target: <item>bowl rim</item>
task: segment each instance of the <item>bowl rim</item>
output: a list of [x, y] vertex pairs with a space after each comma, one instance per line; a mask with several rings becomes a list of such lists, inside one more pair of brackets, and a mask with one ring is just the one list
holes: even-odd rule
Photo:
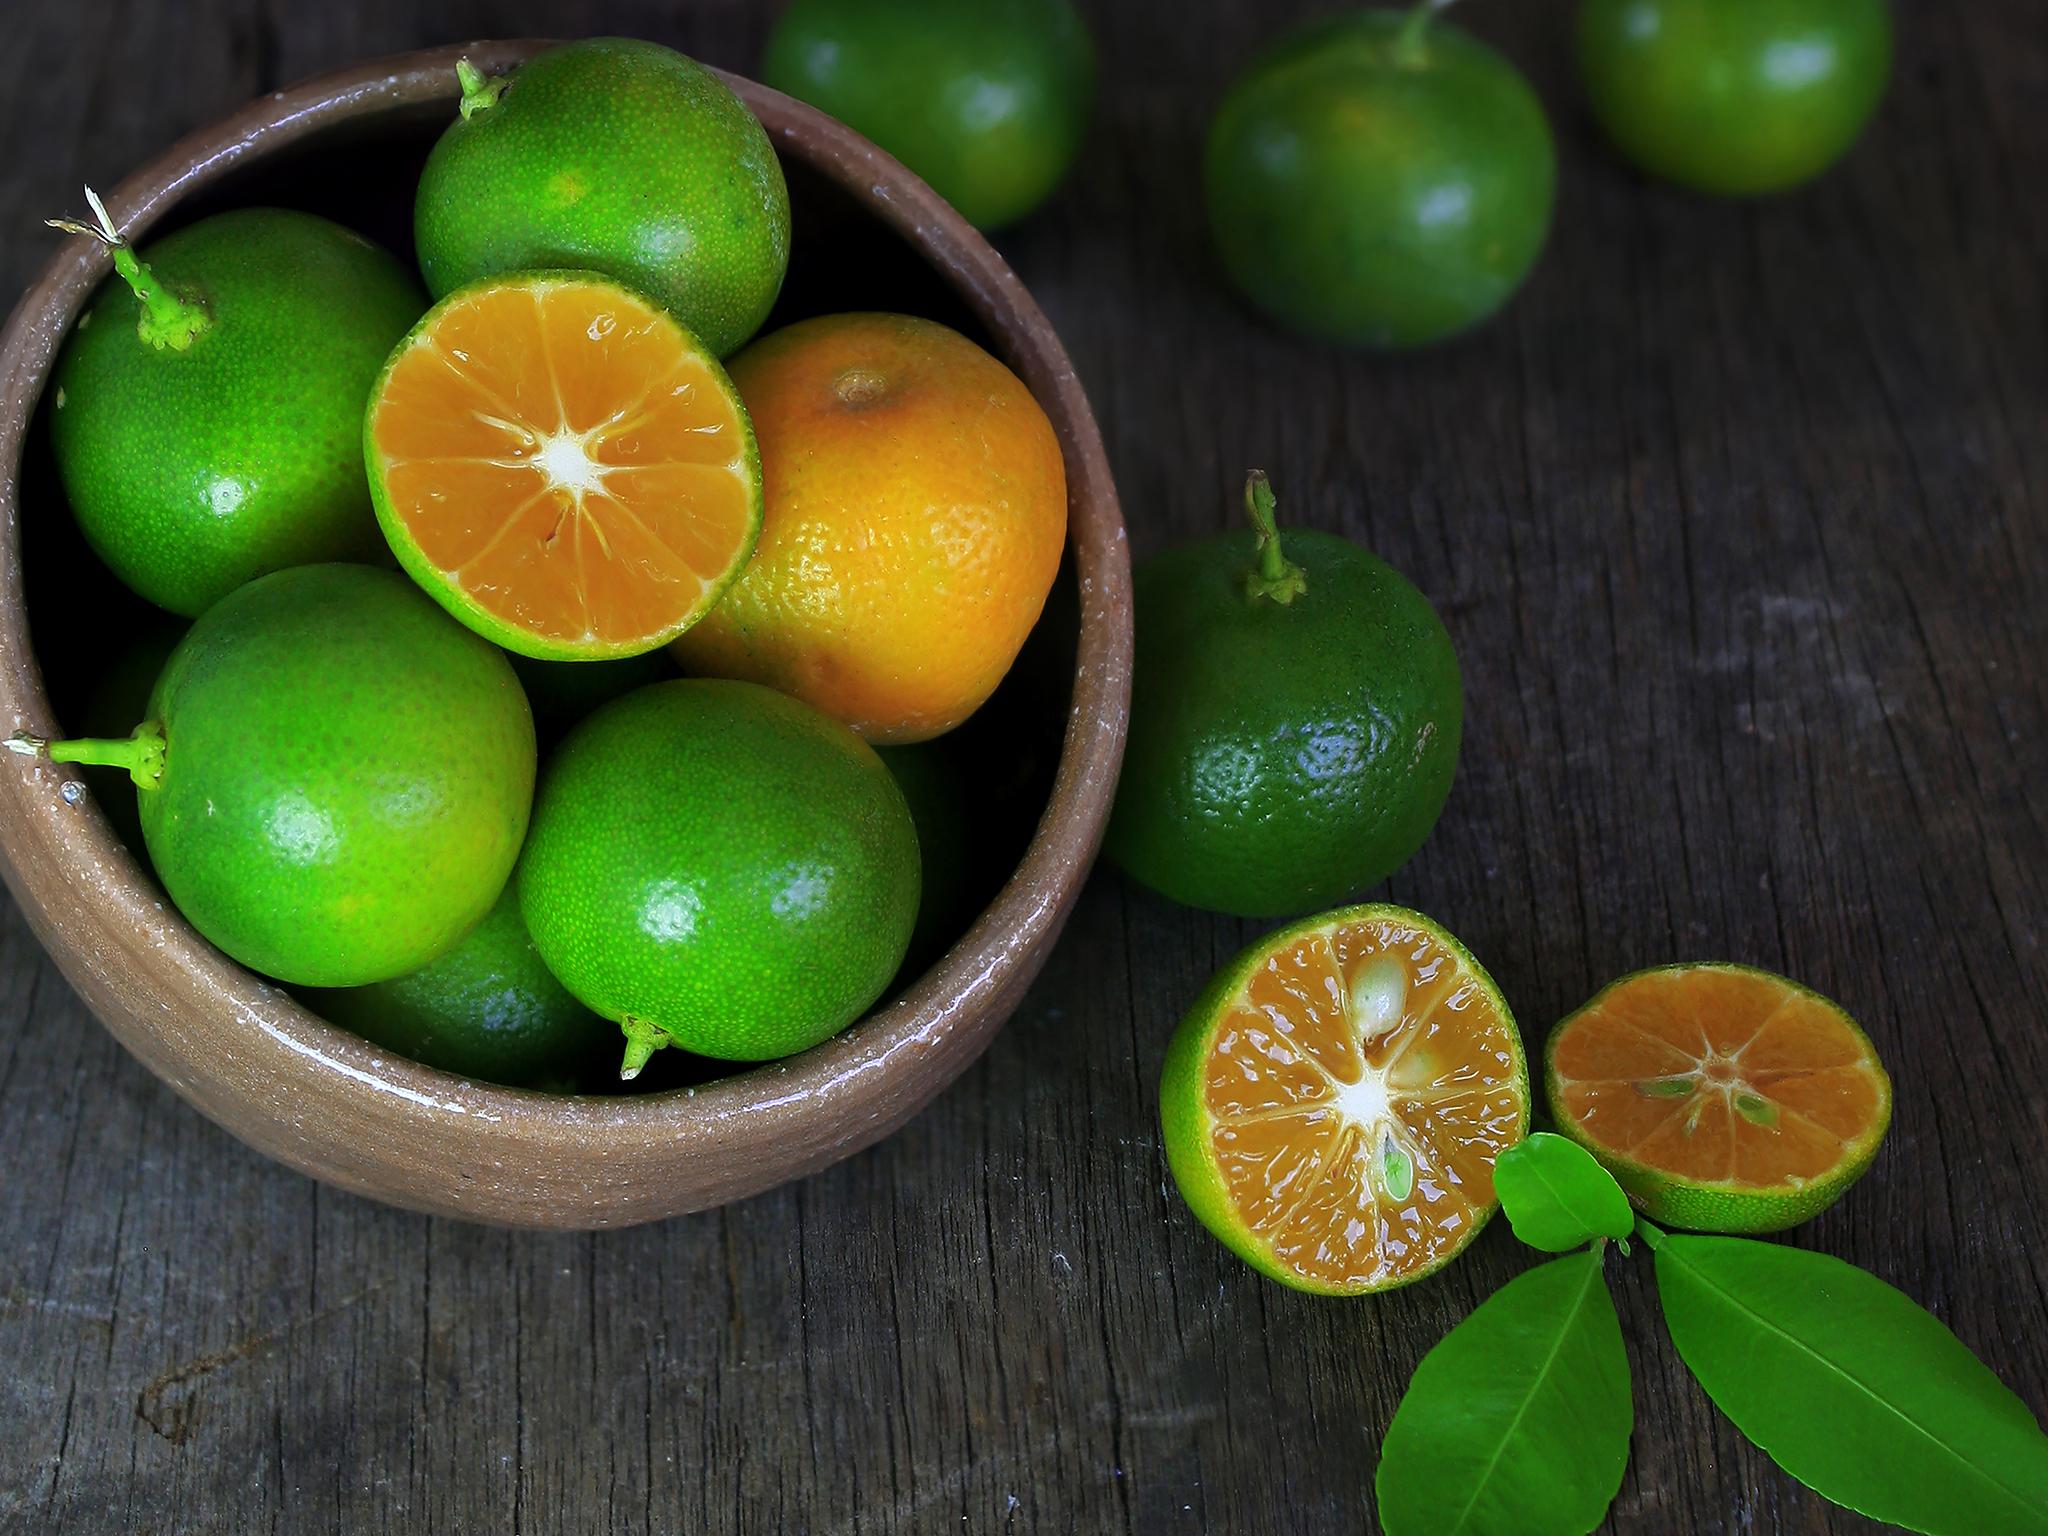
[[[1070, 548], [1081, 600], [1071, 703], [1052, 791], [1021, 862], [963, 937], [912, 986], [813, 1050], [692, 1088], [626, 1097], [556, 1096], [480, 1083], [403, 1059], [305, 1010], [279, 986], [242, 969], [194, 931], [139, 869], [90, 796], [65, 800], [68, 769], [12, 753], [0, 775], [0, 875], [59, 968], [119, 1042], [196, 1108], [258, 1150], [315, 1177], [400, 1206], [510, 1225], [581, 1228], [629, 1224], [738, 1199], [833, 1163], [897, 1129], [975, 1061], [1020, 1000], [1077, 899], [1103, 835], [1120, 767], [1129, 702], [1132, 643], [1130, 573], [1126, 535], [1100, 434], [1065, 349], [1019, 279], [981, 235], [902, 165], [834, 119], [757, 83], [718, 70], [760, 120], [781, 155], [806, 163], [851, 192], [952, 286], [1054, 421], [1067, 467]], [[121, 229], [139, 237], [185, 198], [233, 170], [345, 122], [454, 101], [458, 57], [495, 73], [552, 45], [541, 39], [456, 44], [356, 64], [274, 92], [181, 140], [122, 182], [105, 201]], [[48, 262], [0, 331], [0, 711], [8, 732], [49, 736], [56, 728], [27, 625], [21, 557], [20, 471], [27, 436], [65, 331], [111, 265], [97, 242], [74, 236]]]

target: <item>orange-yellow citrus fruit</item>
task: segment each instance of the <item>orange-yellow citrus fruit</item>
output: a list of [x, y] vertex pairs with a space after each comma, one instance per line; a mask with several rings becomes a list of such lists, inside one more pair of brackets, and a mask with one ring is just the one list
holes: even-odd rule
[[1044, 605], [1066, 537], [1066, 485], [1060, 445], [1044, 412], [1017, 376], [971, 341], [934, 321], [889, 314], [846, 314], [803, 321], [755, 341], [728, 364], [759, 441], [766, 500], [765, 522], [754, 559], [721, 602], [674, 647], [685, 671], [762, 683], [805, 700], [877, 743], [908, 744], [949, 731], [984, 702], [1008, 670]]

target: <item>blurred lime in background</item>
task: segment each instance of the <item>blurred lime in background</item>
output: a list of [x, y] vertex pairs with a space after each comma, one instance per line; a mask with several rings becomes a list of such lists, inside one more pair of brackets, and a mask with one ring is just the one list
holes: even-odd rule
[[1464, 330], [1496, 311], [1521, 285], [1545, 244], [1554, 200], [1555, 150], [1543, 107], [1523, 76], [1498, 53], [1434, 17], [1428, 4], [1411, 11], [1363, 10], [1308, 26], [1257, 58], [1228, 93], [1211, 127], [1206, 159], [1207, 201], [1217, 247], [1230, 278], [1255, 307], [1291, 330], [1329, 341], [1379, 348], [1419, 347]]
[[1086, 29], [1068, 0], [794, 0], [771, 35], [761, 73], [765, 82], [832, 115], [901, 160], [980, 229], [991, 230], [1013, 223], [1042, 203], [1068, 172], [1082, 140], [1093, 94], [1095, 58]]
[[1592, 110], [1620, 151], [1643, 170], [1694, 189], [1715, 194], [1757, 194], [1778, 191], [1807, 181], [1835, 162], [1853, 143], [1883, 100], [1893, 44], [1886, 0], [1584, 0], [1579, 17], [1578, 54]]

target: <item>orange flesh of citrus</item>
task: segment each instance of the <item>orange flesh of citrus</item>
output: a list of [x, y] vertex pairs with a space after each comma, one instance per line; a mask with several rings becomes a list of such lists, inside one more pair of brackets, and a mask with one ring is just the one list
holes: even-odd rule
[[1435, 1266], [1462, 1246], [1495, 1202], [1491, 1172], [1497, 1155], [1524, 1133], [1527, 1093], [1517, 1037], [1490, 994], [1449, 948], [1416, 927], [1374, 918], [1311, 932], [1265, 959], [1216, 1026], [1204, 1075], [1214, 1158], [1239, 1217], [1282, 1265], [1316, 1283], [1343, 1288], [1384, 1285]]
[[1761, 973], [1699, 968], [1644, 973], [1619, 983], [1567, 1024], [1553, 1047], [1554, 1111], [1618, 1158], [1694, 1182], [1776, 1189], [1813, 1183], [1847, 1160], [1887, 1113], [1881, 1070], [1868, 1042], [1825, 999]]
[[743, 412], [717, 363], [667, 314], [611, 284], [581, 279], [528, 277], [459, 292], [424, 323], [388, 367], [368, 430], [387, 510], [428, 565], [489, 619], [476, 627], [507, 644], [501, 629], [557, 647], [605, 653], [660, 644], [705, 610], [748, 556], [757, 527], [758, 473]]

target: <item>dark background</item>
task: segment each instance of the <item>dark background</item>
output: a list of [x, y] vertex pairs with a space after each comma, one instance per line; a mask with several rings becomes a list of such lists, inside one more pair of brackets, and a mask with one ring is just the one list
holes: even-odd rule
[[[1723, 956], [1785, 970], [1836, 996], [1866, 1023], [1896, 1077], [1896, 1124], [1870, 1178], [1793, 1239], [1866, 1265], [1946, 1318], [2039, 1412], [2048, 1402], [2048, 1295], [2042, 1277], [2044, 904], [2048, 480], [2048, 37], [2037, 0], [1902, 5], [1896, 82], [1877, 127], [1836, 175], [1787, 199], [1720, 205], [1640, 182], [1594, 140], [1573, 88], [1563, 3], [1469, 0], [1459, 19], [1531, 72], [1559, 130], [1563, 181], [1551, 250], [1506, 317], [1468, 340], [1407, 360], [1338, 355], [1274, 336], [1224, 296], [1203, 233], [1196, 173], [1203, 124], [1234, 67], [1302, 5], [1099, 2], [1102, 104], [1083, 165], [1053, 207], [999, 242], [1066, 338], [1104, 429], [1138, 555], [1227, 524], [1244, 469], [1268, 467], [1293, 519], [1348, 532], [1408, 571], [1439, 605], [1462, 653], [1470, 707], [1462, 775], [1437, 835], [1384, 892], [1443, 919], [1497, 975], [1531, 1039], [1613, 974], [1658, 961]], [[986, 1059], [900, 1136], [816, 1178], [723, 1211], [602, 1237], [513, 1235], [388, 1211], [263, 1162], [185, 1108], [101, 1033], [0, 898], [0, 1529], [8, 1532], [1369, 1531], [1376, 1443], [1419, 1354], [1528, 1258], [1499, 1224], [1439, 1280], [1374, 1301], [1314, 1301], [1258, 1280], [1201, 1232], [1170, 1189], [1153, 1120], [1156, 1070], [1179, 1011], [1256, 926], [1175, 908], [1102, 871], [1040, 984]], [[744, 3], [452, 4], [8, 0], [0, 59], [0, 277], [16, 293], [53, 248], [36, 224], [259, 91], [360, 57], [473, 36], [629, 31], [747, 70], [771, 13]], [[1637, 1431], [1613, 1531], [1860, 1531], [1743, 1445], [1674, 1367], [1641, 1260], [1613, 1264], [1636, 1369]]]

